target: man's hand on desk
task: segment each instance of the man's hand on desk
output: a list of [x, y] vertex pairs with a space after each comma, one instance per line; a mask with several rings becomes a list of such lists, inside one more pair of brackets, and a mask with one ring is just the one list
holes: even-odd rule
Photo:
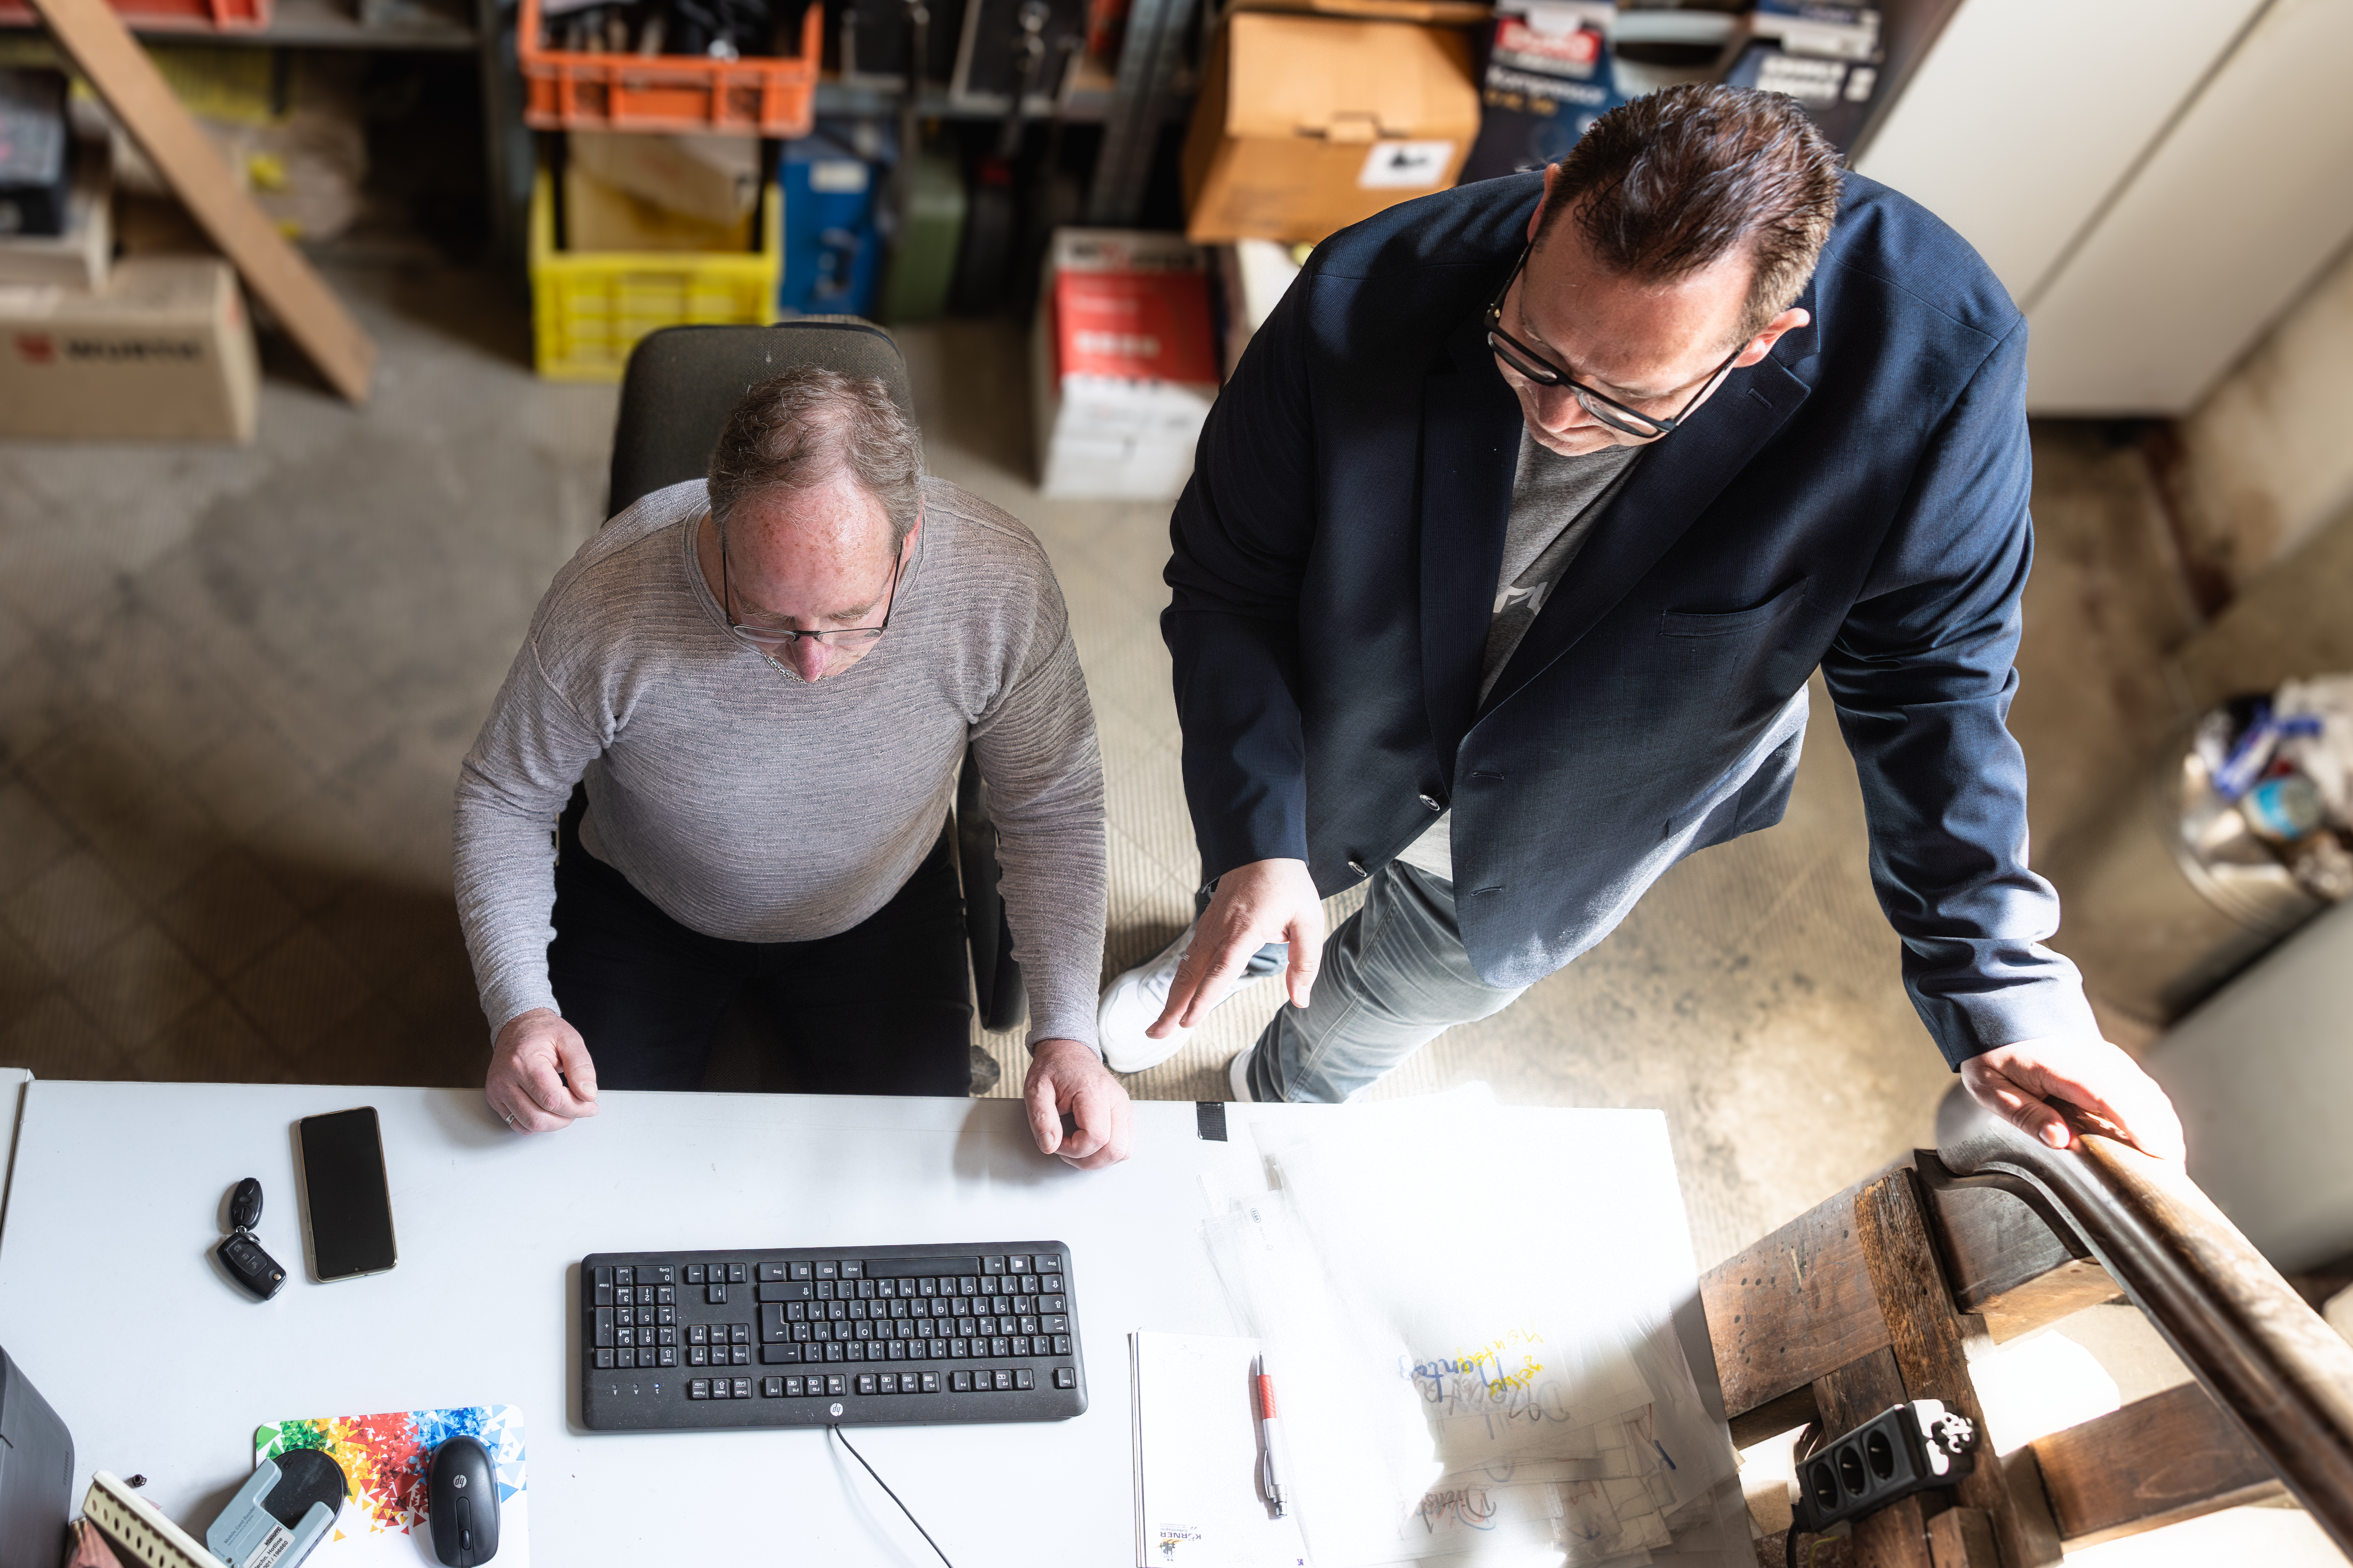
[[1197, 1026], [1224, 999], [1252, 956], [1270, 942], [1288, 943], [1286, 987], [1290, 1002], [1302, 1009], [1308, 1005], [1326, 932], [1322, 906], [1306, 862], [1295, 859], [1267, 859], [1238, 867], [1219, 878], [1208, 907], [1197, 922], [1193, 940], [1181, 960], [1162, 1016], [1145, 1032], [1153, 1039], [1166, 1039], [1173, 1028]]
[[[1132, 1142], [1132, 1104], [1125, 1090], [1092, 1048], [1070, 1039], [1045, 1039], [1036, 1044], [1023, 1091], [1029, 1118], [1040, 1150], [1083, 1170], [1102, 1169], [1128, 1158]], [[1075, 1120], [1075, 1130], [1065, 1136], [1060, 1121], [1066, 1111]]]
[[517, 1016], [499, 1030], [484, 1091], [491, 1109], [516, 1131], [528, 1133], [556, 1130], [597, 1112], [596, 1070], [584, 1039], [574, 1027], [552, 1010], [538, 1007]]
[[2120, 1047], [2096, 1037], [2048, 1038], [2009, 1044], [1964, 1061], [1959, 1069], [1964, 1086], [1978, 1102], [2053, 1149], [2066, 1149], [2075, 1140], [2060, 1113], [2043, 1101], [2052, 1099], [2077, 1106], [2113, 1124], [2123, 1137], [2154, 1157], [2177, 1162], [2184, 1159], [2185, 1146], [2180, 1122], [2165, 1091]]

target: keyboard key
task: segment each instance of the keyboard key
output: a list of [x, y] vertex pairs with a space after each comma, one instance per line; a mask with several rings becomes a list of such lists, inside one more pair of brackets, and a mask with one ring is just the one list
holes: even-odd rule
[[759, 1338], [763, 1343], [783, 1342], [791, 1340], [791, 1329], [785, 1317], [785, 1308], [779, 1305], [770, 1304], [760, 1308]]
[[732, 1397], [732, 1384], [730, 1379], [723, 1377], [716, 1377], [710, 1380], [709, 1386], [711, 1391], [710, 1397], [716, 1399], [727, 1399]]
[[730, 1349], [730, 1364], [741, 1366], [752, 1364], [752, 1352], [750, 1345], [734, 1345]]
[[1034, 1256], [1033, 1260], [1039, 1273], [1060, 1272], [1062, 1266], [1060, 1254], [1039, 1254]]
[[1046, 1274], [1041, 1276], [1038, 1288], [1040, 1291], [1050, 1293], [1062, 1291], [1065, 1288], [1062, 1276], [1059, 1274]]
[[1067, 1296], [1059, 1292], [1042, 1295], [1039, 1299], [1039, 1310], [1042, 1312], [1060, 1312], [1068, 1310]]
[[788, 1266], [788, 1279], [795, 1280], [809, 1280], [815, 1279], [814, 1265], [811, 1261], [792, 1261]]
[[684, 1282], [688, 1284], [700, 1284], [705, 1281], [704, 1265], [685, 1265], [683, 1271]]
[[617, 1287], [634, 1286], [634, 1270], [632, 1267], [621, 1266], [614, 1269], [614, 1282]]
[[1014, 1386], [1014, 1372], [1009, 1369], [997, 1369], [993, 1371], [994, 1387], [997, 1391], [1011, 1391]]
[[656, 1308], [642, 1306], [635, 1310], [637, 1325], [643, 1328], [657, 1326]]
[[657, 1330], [657, 1343], [663, 1346], [675, 1346], [678, 1342], [678, 1329], [674, 1326], [663, 1326]]
[[712, 1382], [707, 1379], [694, 1379], [688, 1383], [688, 1395], [691, 1400], [704, 1400], [711, 1397]]
[[921, 1392], [927, 1394], [935, 1394], [941, 1390], [941, 1373], [934, 1372], [925, 1372], [921, 1374]]
[[1076, 1385], [1075, 1368], [1063, 1366], [1053, 1368], [1053, 1384], [1057, 1389], [1073, 1389]]
[[786, 1265], [781, 1262], [762, 1262], [757, 1265], [756, 1277], [759, 1282], [783, 1281], [787, 1278]]
[[753, 1380], [747, 1376], [733, 1379], [732, 1396], [738, 1399], [747, 1399], [752, 1397]]
[[691, 1345], [688, 1349], [688, 1364], [694, 1366], [707, 1365], [709, 1362], [709, 1350], [703, 1345]]
[[752, 1337], [749, 1324], [736, 1323], [728, 1326], [728, 1337], [731, 1343], [750, 1343]]
[[1008, 1271], [1016, 1274], [1025, 1274], [1031, 1271], [1031, 1258], [1018, 1255], [1008, 1258]]
[[847, 1393], [847, 1379], [845, 1375], [834, 1374], [827, 1376], [825, 1394], [828, 1396], [839, 1396]]
[[1002, 1358], [1012, 1354], [1008, 1336], [998, 1336], [989, 1340], [989, 1349], [987, 1353], [993, 1357]]
[[951, 1392], [961, 1393], [967, 1393], [972, 1391], [973, 1373], [968, 1371], [956, 1371], [949, 1373], [949, 1384]]
[[804, 1359], [802, 1348], [797, 1344], [786, 1343], [764, 1345], [761, 1349], [760, 1359], [764, 1364], [788, 1364], [798, 1363]]
[[804, 1379], [799, 1376], [787, 1376], [781, 1379], [785, 1397], [793, 1398], [802, 1397], [804, 1390]]
[[839, 1263], [839, 1278], [846, 1279], [860, 1279], [864, 1277], [864, 1266], [860, 1260], [844, 1260]]
[[837, 1342], [825, 1346], [825, 1360], [828, 1363], [839, 1363], [846, 1359], [846, 1351], [849, 1347]]
[[1062, 1313], [1052, 1313], [1042, 1317], [1041, 1325], [1043, 1331], [1051, 1334], [1058, 1334], [1067, 1332], [1069, 1329], [1069, 1317]]
[[810, 1282], [762, 1282], [756, 1289], [756, 1300], [760, 1302], [805, 1302], [815, 1298], [815, 1289]]
[[615, 1269], [609, 1266], [598, 1266], [592, 1270], [592, 1283], [597, 1286], [610, 1287], [615, 1283]]
[[1034, 1388], [1035, 1384], [1033, 1369], [1025, 1366], [1014, 1370], [1015, 1386], [1017, 1390], [1029, 1390]]
[[903, 1360], [905, 1353], [905, 1347], [902, 1342], [893, 1340], [887, 1342], [887, 1358], [892, 1360]]
[[772, 1376], [762, 1379], [760, 1384], [760, 1391], [763, 1397], [775, 1398], [785, 1396], [785, 1380], [780, 1376]]
[[612, 1348], [616, 1342], [615, 1308], [597, 1308], [595, 1313], [595, 1344], [601, 1348]]
[[596, 1365], [598, 1370], [611, 1370], [616, 1366], [615, 1352], [611, 1348], [600, 1348], [595, 1351]]
[[706, 1286], [707, 1304], [725, 1304], [728, 1300], [728, 1287], [723, 1283], [711, 1283]]
[[[1017, 1332], [1026, 1335], [1033, 1335], [1041, 1331], [1040, 1321], [1036, 1315], [1019, 1317], [1017, 1321]], [[1052, 1331], [1049, 1330], [1042, 1331]]]
[[673, 1266], [661, 1266], [655, 1270], [655, 1282], [661, 1286], [673, 1286], [677, 1283]]
[[689, 1344], [699, 1345], [709, 1343], [710, 1326], [702, 1323], [689, 1324], [687, 1336]]
[[1052, 1353], [1056, 1355], [1067, 1355], [1072, 1353], [1072, 1337], [1067, 1333], [1052, 1335]]
[[896, 1394], [899, 1391], [898, 1376], [893, 1373], [882, 1373], [877, 1377], [877, 1393], [883, 1394]]
[[1003, 1256], [983, 1256], [981, 1262], [981, 1271], [984, 1276], [1003, 1275], [1007, 1263]]
[[635, 1328], [628, 1326], [621, 1326], [616, 1331], [615, 1343], [621, 1348], [629, 1348], [635, 1345]]
[[840, 1267], [838, 1261], [823, 1260], [815, 1262], [815, 1278], [820, 1280], [835, 1280], [841, 1278]]
[[1032, 1354], [1031, 1341], [1029, 1337], [1016, 1335], [1012, 1338], [1010, 1354], [1018, 1357], [1027, 1357]]
[[727, 1266], [728, 1269], [727, 1278], [729, 1283], [745, 1283], [747, 1279], [746, 1265], [740, 1263], [732, 1263]]
[[656, 1289], [655, 1300], [659, 1306], [670, 1306], [676, 1303], [676, 1289], [674, 1286], [664, 1285]]
[[934, 1339], [929, 1342], [929, 1358], [934, 1360], [948, 1359], [950, 1353], [949, 1349], [950, 1341], [944, 1339]]
[[658, 1349], [658, 1366], [663, 1368], [673, 1368], [679, 1365], [677, 1347], [665, 1344]]
[[970, 1354], [968, 1339], [958, 1337], [949, 1340], [949, 1354], [952, 1359], [966, 1359]]
[[874, 1395], [877, 1392], [877, 1375], [871, 1373], [861, 1373], [856, 1375], [856, 1392], [861, 1395]]

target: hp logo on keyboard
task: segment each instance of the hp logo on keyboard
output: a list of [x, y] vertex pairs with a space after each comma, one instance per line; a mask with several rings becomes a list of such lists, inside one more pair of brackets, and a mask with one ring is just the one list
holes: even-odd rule
[[839, 1403], [835, 1403], [830, 1407], [830, 1413], [833, 1416], [839, 1417], [843, 1413], [843, 1406]]

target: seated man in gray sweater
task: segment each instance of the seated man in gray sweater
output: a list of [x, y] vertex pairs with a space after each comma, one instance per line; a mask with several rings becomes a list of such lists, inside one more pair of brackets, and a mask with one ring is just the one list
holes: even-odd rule
[[[1028, 1114], [1040, 1149], [1092, 1169], [1126, 1157], [1132, 1107], [1093, 1046], [1106, 880], [1104, 798], [1092, 717], [1057, 584], [1038, 541], [1012, 517], [923, 472], [921, 438], [877, 381], [802, 369], [750, 388], [714, 449], [709, 477], [652, 493], [615, 519], [557, 574], [462, 771], [456, 801], [455, 868], [459, 912], [495, 1044], [485, 1091], [493, 1110], [519, 1132], [551, 1131], [596, 1111], [598, 1088], [694, 1089], [723, 1013], [747, 990], [778, 1024], [797, 1087], [826, 1093], [966, 1094], [970, 1006], [961, 900], [944, 824], [967, 743], [989, 784], [1013, 941], [1031, 996]], [[568, 797], [585, 780], [587, 810], [554, 841]]]

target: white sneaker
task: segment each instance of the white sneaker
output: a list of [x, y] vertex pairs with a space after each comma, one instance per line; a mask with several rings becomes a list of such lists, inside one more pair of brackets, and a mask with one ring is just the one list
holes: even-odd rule
[[1251, 1046], [1245, 1048], [1231, 1058], [1227, 1068], [1232, 1100], [1238, 1102], [1255, 1102], [1255, 1097], [1249, 1083], [1249, 1069], [1255, 1049], [1255, 1041]]
[[[1115, 1072], [1131, 1073], [1145, 1070], [1169, 1058], [1186, 1047], [1192, 1030], [1179, 1026], [1166, 1039], [1155, 1039], [1145, 1032], [1164, 1012], [1180, 962], [1193, 938], [1195, 928], [1189, 927], [1154, 958], [1116, 976], [1103, 990], [1099, 1006], [1098, 1035], [1107, 1065]], [[1245, 973], [1227, 994], [1227, 1001], [1253, 981]]]

